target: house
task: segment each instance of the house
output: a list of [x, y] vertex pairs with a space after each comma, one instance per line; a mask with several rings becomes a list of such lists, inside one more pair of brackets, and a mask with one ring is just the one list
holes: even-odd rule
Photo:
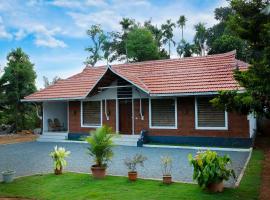
[[[237, 68], [241, 70], [247, 69], [247, 64], [235, 58], [235, 51], [228, 53], [198, 57], [194, 57], [179, 59], [171, 59], [133, 63], [121, 64], [111, 66], [91, 67], [86, 67], [82, 72], [63, 80], [47, 88], [25, 97], [23, 102], [41, 102], [43, 106], [43, 135], [55, 136], [63, 133], [70, 139], [78, 138], [84, 135], [88, 135], [90, 131], [105, 124], [111, 127], [117, 132], [124, 135], [139, 135], [142, 130], [147, 130], [148, 139], [154, 142], [186, 144], [191, 145], [236, 146], [251, 146], [256, 126], [256, 119], [251, 115], [247, 116], [214, 108], [209, 101], [221, 90], [236, 90], [240, 92], [244, 90], [237, 83], [233, 76], [233, 70]], [[57, 131], [53, 130], [51, 123], [55, 117], [62, 126]]]

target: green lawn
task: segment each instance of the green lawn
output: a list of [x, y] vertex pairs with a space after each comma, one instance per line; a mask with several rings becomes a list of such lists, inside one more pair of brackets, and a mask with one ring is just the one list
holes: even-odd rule
[[209, 194], [201, 190], [197, 185], [176, 183], [169, 186], [163, 185], [159, 181], [143, 180], [139, 180], [133, 183], [129, 182], [126, 177], [117, 177], [109, 176], [104, 180], [94, 180], [86, 174], [65, 173], [63, 176], [56, 176], [52, 174], [44, 175], [37, 175], [29, 177], [20, 178], [9, 184], [0, 183], [0, 197], [6, 196], [11, 197], [18, 196], [38, 199], [59, 200], [67, 200], [106, 199], [124, 200], [129, 199], [137, 199], [144, 200], [158, 199], [205, 200], [226, 200], [251, 200], [258, 199], [261, 177], [263, 154], [261, 151], [254, 151], [250, 162], [244, 177], [239, 188], [235, 189], [226, 189], [222, 194]]

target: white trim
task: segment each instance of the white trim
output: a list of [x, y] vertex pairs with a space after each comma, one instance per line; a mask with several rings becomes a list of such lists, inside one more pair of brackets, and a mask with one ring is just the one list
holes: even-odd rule
[[144, 116], [142, 112], [142, 99], [140, 97], [139, 101], [140, 105], [140, 112], [141, 120], [144, 120]]
[[44, 122], [44, 103], [42, 103], [42, 135], [45, 131], [44, 130], [45, 125]]
[[75, 100], [81, 100], [86, 98], [84, 97], [76, 97], [72, 98], [58, 98], [42, 99], [35, 99], [31, 100], [27, 99], [22, 99], [19, 101], [24, 102], [40, 102], [55, 101], [60, 101]]
[[115, 102], [116, 100], [116, 109], [115, 107], [116, 111], [115, 109], [116, 115], [116, 133], [119, 133], [119, 102], [117, 101], [119, 101], [116, 97]]
[[104, 105], [105, 103], [104, 108], [104, 110], [107, 122], [109, 120], [109, 116], [107, 110], [107, 99], [104, 99]]
[[198, 124], [198, 110], [197, 105], [198, 107], [197, 102], [197, 97], [195, 97], [195, 129], [198, 130], [228, 130], [228, 115], [227, 111], [224, 111], [225, 117], [225, 127], [199, 127]]
[[132, 98], [132, 135], [136, 134], [135, 133], [134, 120], [134, 101]]
[[149, 98], [149, 128], [152, 129], [177, 129], [178, 127], [178, 118], [177, 103], [177, 98], [173, 98], [175, 103], [175, 125], [173, 126], [152, 126], [152, 117], [151, 102], [151, 98]]
[[[150, 92], [150, 96], [153, 97], [165, 97], [180, 96], [178, 97], [185, 96], [197, 96], [212, 95], [216, 95], [220, 93], [217, 91], [213, 91], [211, 92], [192, 92], [188, 93], [190, 92], [184, 93], [172, 93], [156, 94], [151, 94]], [[241, 93], [245, 92], [245, 90], [238, 90], [237, 93]]]
[[100, 125], [84, 125], [83, 122], [83, 102], [89, 102], [87, 101], [80, 101], [80, 108], [81, 106], [80, 112], [81, 110], [80, 115], [81, 127], [93, 128], [97, 128], [101, 127], [103, 122], [102, 123], [103, 117], [102, 118], [103, 114], [103, 111], [102, 100], [98, 100], [100, 103], [100, 121], [101, 119]]
[[69, 133], [69, 101], [67, 101], [67, 119], [66, 117], [67, 121], [67, 133]]

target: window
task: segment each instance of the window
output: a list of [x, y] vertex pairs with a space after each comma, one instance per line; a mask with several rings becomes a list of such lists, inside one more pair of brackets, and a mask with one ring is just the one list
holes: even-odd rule
[[214, 108], [211, 103], [209, 101], [213, 98], [205, 97], [199, 97], [201, 98], [196, 98], [195, 103], [195, 111], [196, 125], [196, 129], [203, 129], [222, 130], [226, 130], [227, 128], [227, 113], [223, 110], [224, 111]]
[[177, 110], [176, 99], [150, 99], [149, 102], [149, 110], [150, 116], [149, 114], [150, 120], [149, 118], [150, 124], [150, 128], [160, 128], [169, 129], [171, 128], [176, 129], [177, 127]]
[[101, 101], [83, 101], [82, 104], [82, 126], [89, 127], [97, 127], [101, 126], [101, 120], [102, 122], [101, 115]]

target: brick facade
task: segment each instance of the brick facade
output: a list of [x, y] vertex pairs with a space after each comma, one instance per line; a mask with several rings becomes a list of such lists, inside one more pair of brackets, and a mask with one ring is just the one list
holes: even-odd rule
[[[194, 97], [185, 97], [177, 99], [178, 119], [178, 129], [149, 129], [149, 104], [148, 99], [142, 99], [142, 109], [144, 117], [142, 121], [140, 114], [140, 104], [138, 99], [134, 99], [134, 133], [139, 134], [142, 129], [148, 130], [150, 135], [161, 136], [195, 136], [202, 137], [200, 136], [221, 137], [244, 138], [249, 138], [249, 121], [247, 120], [247, 116], [234, 113], [228, 113], [228, 130], [195, 130], [195, 101]], [[80, 124], [80, 102], [76, 101], [69, 103], [69, 133], [86, 133], [90, 131], [90, 128], [82, 128]], [[104, 111], [104, 100], [103, 103], [103, 124], [106, 124], [116, 129], [116, 104], [115, 100], [108, 100], [107, 105], [110, 116], [109, 120], [106, 119]]]

